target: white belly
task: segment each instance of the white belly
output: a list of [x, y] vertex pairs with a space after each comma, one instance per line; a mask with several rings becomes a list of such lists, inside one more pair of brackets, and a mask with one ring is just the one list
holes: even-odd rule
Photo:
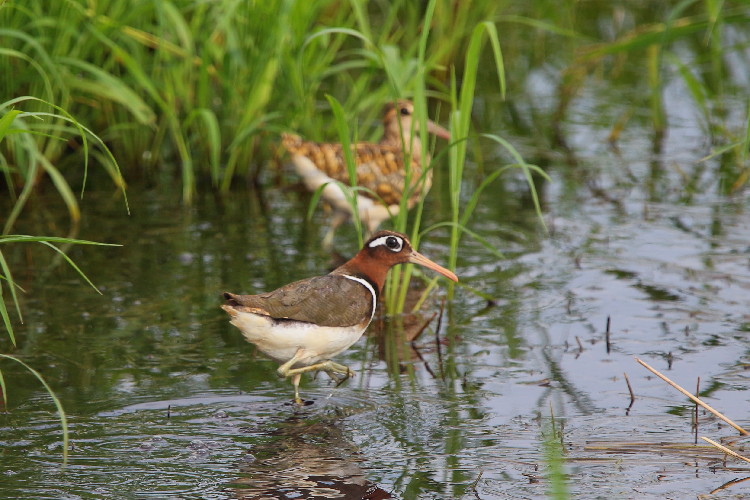
[[325, 327], [307, 323], [279, 320], [275, 320], [267, 316], [246, 312], [239, 312], [231, 318], [231, 323], [240, 329], [247, 340], [255, 345], [266, 355], [280, 363], [288, 361], [302, 348], [304, 355], [294, 366], [306, 366], [327, 360], [349, 348], [361, 337], [367, 326], [357, 325], [346, 327]]

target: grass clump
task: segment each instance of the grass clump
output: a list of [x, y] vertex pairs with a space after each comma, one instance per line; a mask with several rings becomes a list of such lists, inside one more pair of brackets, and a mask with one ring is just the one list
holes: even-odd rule
[[[498, 9], [493, 1], [457, 8], [447, 1], [436, 2], [429, 8], [446, 14], [432, 18], [434, 31], [447, 37], [427, 48], [421, 32], [425, 11], [405, 0], [379, 4], [357, 1], [294, 2], [289, 0], [260, 2], [108, 1], [67, 0], [58, 2], [7, 0], [0, 9], [0, 71], [9, 76], [0, 83], [0, 96], [33, 96], [66, 109], [89, 129], [96, 130], [132, 179], [142, 178], [170, 183], [174, 174], [181, 178], [183, 199], [189, 202], [201, 185], [227, 190], [235, 178], [258, 175], [258, 165], [273, 153], [281, 128], [334, 132], [329, 119], [318, 112], [323, 95], [331, 94], [351, 113], [382, 106], [395, 89], [407, 89], [418, 71], [417, 60], [424, 61], [430, 79], [437, 67], [459, 51], [472, 24]], [[51, 164], [69, 153], [65, 144], [39, 138], [40, 149]], [[114, 168], [110, 157], [95, 158]], [[47, 133], [56, 125], [49, 123]]]
[[[0, 234], [0, 316], [11, 343], [15, 346], [16, 340], [10, 310], [14, 308], [19, 320], [23, 321], [18, 293], [21, 289], [15, 281], [10, 267], [3, 254], [3, 248], [10, 244], [39, 243], [59, 254], [83, 279], [99, 293], [99, 291], [77, 265], [59, 246], [76, 244], [89, 245], [108, 245], [91, 241], [60, 237], [44, 237], [9, 234], [24, 207], [34, 185], [44, 175], [48, 176], [67, 205], [71, 221], [75, 224], [81, 215], [75, 196], [60, 171], [47, 157], [41, 147], [64, 141], [64, 137], [53, 133], [75, 132], [81, 140], [84, 158], [83, 187], [86, 179], [89, 153], [88, 137], [97, 142], [113, 165], [109, 171], [116, 185], [124, 191], [124, 184], [115, 160], [100, 138], [82, 125], [66, 111], [58, 106], [33, 97], [24, 97], [5, 102], [0, 107], [5, 112], [0, 117], [0, 160], [13, 206]], [[59, 414], [63, 435], [63, 458], [67, 460], [69, 436], [65, 411], [59, 399], [40, 373], [16, 356], [0, 352], [0, 358], [18, 363], [39, 380], [52, 399]], [[46, 111], [26, 112], [14, 108], [21, 104], [54, 108], [57, 113]], [[0, 370], [0, 389], [7, 407], [7, 383]], [[15, 189], [16, 184], [20, 184], [20, 193]]]

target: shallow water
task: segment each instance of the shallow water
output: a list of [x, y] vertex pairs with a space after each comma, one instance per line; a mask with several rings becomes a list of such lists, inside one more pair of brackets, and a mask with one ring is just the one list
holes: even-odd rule
[[[692, 404], [635, 362], [640, 357], [693, 392], [699, 376], [701, 395], [711, 405], [747, 428], [750, 349], [750, 224], [747, 194], [719, 195], [716, 160], [701, 162], [710, 145], [683, 88], [668, 86], [665, 95], [671, 121], [667, 138], [657, 149], [640, 107], [614, 150], [606, 140], [613, 121], [632, 105], [631, 95], [593, 84], [585, 89], [564, 125], [568, 149], [536, 145], [536, 137], [504, 129], [501, 117], [488, 116], [489, 101], [477, 105], [477, 128], [504, 135], [552, 175], [542, 194], [547, 234], [534, 216], [521, 177], [507, 174], [483, 199], [470, 227], [507, 256], [500, 261], [470, 237], [464, 238], [457, 270], [462, 282], [440, 316], [412, 343], [396, 319], [376, 319], [367, 337], [336, 359], [353, 368], [357, 376], [336, 388], [324, 377], [302, 379], [302, 395], [311, 405], [291, 406], [292, 385], [276, 377], [275, 365], [253, 351], [219, 308], [221, 291], [259, 292], [327, 270], [333, 259], [319, 247], [327, 216], [320, 209], [311, 223], [304, 220], [309, 196], [272, 182], [278, 174], [268, 171], [265, 190], [237, 188], [225, 198], [203, 193], [191, 208], [178, 204], [179, 192], [153, 190], [135, 183], [129, 190], [132, 216], [111, 192], [89, 189], [82, 202], [83, 221], [74, 236], [124, 245], [118, 248], [70, 247], [69, 254], [99, 287], [101, 295], [84, 285], [74, 272], [42, 246], [3, 249], [22, 288], [23, 324], [17, 326], [18, 348], [0, 337], [0, 351], [14, 354], [39, 370], [57, 393], [67, 411], [71, 434], [70, 462], [63, 466], [59, 422], [48, 396], [31, 376], [9, 361], [1, 362], [10, 401], [0, 420], [0, 496], [11, 498], [317, 498], [490, 499], [543, 497], [549, 489], [543, 443], [554, 427], [562, 433], [569, 490], [575, 498], [687, 498], [709, 493], [732, 480], [750, 476], [750, 468], [693, 439]], [[34, 197], [17, 230], [29, 234], [62, 234], [67, 229], [64, 211], [55, 195]], [[551, 113], [553, 83], [539, 70], [528, 77], [533, 97], [520, 114]], [[700, 410], [698, 434], [729, 443], [740, 453], [749, 444], [727, 425]], [[446, 180], [438, 170], [422, 227], [447, 219]], [[483, 166], [468, 164], [466, 198], [485, 172], [507, 161], [498, 151], [487, 149]], [[424, 238], [421, 251], [439, 263], [447, 261], [447, 235], [437, 230]], [[357, 251], [351, 227], [337, 233], [338, 252], [345, 256]], [[749, 483], [737, 483], [712, 496], [721, 498], [750, 496]], [[429, 300], [418, 326], [439, 310], [444, 287]], [[728, 110], [727, 126], [743, 126], [732, 110], [744, 109], [744, 96]], [[626, 373], [636, 398], [631, 405]], [[494, 297], [492, 304], [469, 289]]]
[[[474, 241], [466, 239], [458, 269], [462, 283], [495, 297], [495, 306], [460, 287], [445, 309], [438, 332], [436, 320], [412, 345], [398, 342], [402, 334], [394, 322], [376, 321], [368, 337], [337, 359], [352, 366], [358, 375], [336, 389], [323, 377], [303, 380], [302, 395], [313, 404], [300, 408], [290, 405], [291, 385], [275, 376], [275, 365], [256, 354], [218, 309], [222, 289], [250, 292], [268, 289], [326, 268], [331, 258], [312, 243], [326, 227], [303, 222], [305, 198], [284, 190], [264, 191], [270, 211], [263, 212], [259, 197], [239, 191], [222, 203], [207, 197], [188, 210], [153, 192], [132, 190], [133, 216], [125, 216], [120, 202], [103, 193], [88, 193], [83, 203], [92, 205], [78, 236], [123, 244], [121, 248], [72, 247], [69, 252], [102, 290], [100, 297], [42, 249], [14, 248], [10, 256], [16, 266], [31, 258], [37, 273], [20, 268], [25, 323], [18, 326], [19, 348], [11, 351], [41, 371], [61, 398], [69, 417], [72, 444], [69, 465], [61, 465], [61, 435], [52, 404], [34, 381], [13, 365], [3, 364], [9, 388], [9, 411], [2, 416], [3, 496], [22, 498], [170, 497], [175, 498], [333, 498], [354, 498], [367, 490], [400, 498], [538, 498], [547, 490], [542, 442], [552, 415], [563, 432], [570, 491], [578, 497], [658, 498], [706, 493], [749, 470], [704, 446], [692, 448], [691, 404], [634, 362], [639, 356], [692, 390], [699, 376], [706, 401], [740, 423], [747, 412], [750, 236], [743, 200], [706, 196], [701, 204], [651, 203], [632, 193], [617, 205], [598, 200], [567, 206], [563, 193], [546, 192], [549, 237], [537, 230], [528, 209], [507, 222], [492, 222], [493, 207], [483, 207], [475, 225], [508, 256], [499, 262]], [[736, 436], [730, 428], [701, 411], [699, 434], [718, 439]], [[434, 232], [421, 250], [439, 262], [445, 260], [445, 236]], [[26, 230], [43, 234], [53, 220], [29, 217]], [[340, 234], [342, 254], [354, 252], [350, 231]], [[637, 398], [631, 407], [624, 376], [627, 372]], [[604, 331], [610, 317], [611, 347], [607, 354]], [[439, 292], [426, 312], [438, 311]], [[741, 484], [728, 489], [728, 495], [746, 491]], [[518, 233], [521, 222], [533, 230]], [[517, 235], [508, 240], [497, 229]]]

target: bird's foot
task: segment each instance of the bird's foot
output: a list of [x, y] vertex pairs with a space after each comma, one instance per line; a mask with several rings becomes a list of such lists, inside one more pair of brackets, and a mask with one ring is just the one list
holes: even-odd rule
[[302, 373], [322, 371], [334, 380], [337, 387], [349, 378], [354, 376], [354, 372], [348, 367], [329, 360], [315, 364], [298, 368], [291, 368], [302, 356], [302, 349], [295, 354], [293, 358], [280, 366], [277, 371], [280, 376], [291, 379], [295, 392], [294, 402], [298, 405], [305, 405], [305, 403], [299, 396], [299, 385]]
[[330, 361], [328, 361], [320, 364], [323, 365], [320, 369], [326, 373], [335, 383], [337, 387], [350, 378], [354, 376], [354, 372], [346, 366]]
[[347, 378], [354, 375], [354, 372], [346, 366], [328, 360], [320, 363], [298, 368], [287, 368], [283, 366], [278, 369], [279, 374], [284, 377], [288, 377], [314, 371], [323, 371], [333, 378], [337, 375], [343, 375]]
[[336, 387], [340, 386], [344, 382], [355, 374], [350, 370], [343, 374], [332, 371], [324, 371], [334, 382]]

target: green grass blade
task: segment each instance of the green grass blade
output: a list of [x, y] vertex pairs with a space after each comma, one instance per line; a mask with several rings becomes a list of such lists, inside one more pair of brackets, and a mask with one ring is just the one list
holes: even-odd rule
[[[52, 244], [54, 242], [70, 244], [78, 244], [104, 246], [120, 246], [122, 245], [102, 243], [85, 240], [80, 240], [67, 238], [51, 237], [37, 237], [21, 235], [5, 235], [0, 237], [0, 244], [27, 242], [35, 242], [40, 243], [49, 247], [62, 256], [62, 257], [97, 293], [101, 294], [101, 292], [89, 279], [70, 257], [67, 256], [64, 251]], [[10, 271], [0, 252], [0, 267], [7, 279], [10, 275]], [[9, 279], [12, 297], [18, 309], [17, 298], [13, 289], [13, 280]], [[17, 313], [21, 316], [20, 309]], [[6, 322], [6, 326], [10, 323]]]
[[[350, 132], [344, 116], [343, 108], [336, 98], [330, 95], [326, 94], [326, 98], [331, 106], [338, 133], [342, 146], [342, 150], [350, 181], [350, 187], [354, 189], [357, 185], [357, 176], [355, 160], [350, 140]], [[356, 192], [351, 190], [344, 190], [352, 209], [352, 219], [354, 223], [358, 237], [359, 248], [364, 244], [362, 222], [359, 216], [358, 205], [357, 200], [358, 196]]]
[[357, 20], [357, 24], [364, 35], [367, 39], [372, 39], [370, 31], [371, 24], [368, 18], [367, 14], [366, 3], [361, 0], [350, 0], [350, 4]]
[[55, 251], [62, 256], [63, 259], [67, 261], [70, 266], [74, 268], [79, 275], [95, 290], [101, 295], [102, 295], [101, 291], [96, 287], [70, 257], [67, 256], [64, 251], [46, 241], [39, 242], [51, 248]]
[[[2, 233], [3, 235], [8, 233], [14, 224], [16, 219], [17, 219], [31, 194], [33, 189], [33, 182], [26, 182], [23, 187], [6, 220]], [[31, 166], [27, 172], [27, 176], [32, 179], [36, 176], [38, 166], [36, 162], [31, 162]]]
[[464, 225], [458, 224], [451, 221], [444, 221], [431, 225], [422, 232], [423, 235], [436, 229], [443, 227], [453, 227], [454, 225], [458, 225], [461, 232], [466, 234], [473, 238], [488, 250], [493, 255], [500, 259], [504, 259], [506, 257], [484, 238]]
[[172, 111], [167, 101], [165, 101], [154, 82], [144, 71], [143, 65], [130, 54], [111, 39], [95, 28], [90, 28], [89, 32], [93, 35], [111, 50], [114, 57], [117, 60], [127, 69], [135, 80], [137, 87], [144, 91], [159, 107], [165, 114], [172, 114]]
[[548, 174], [538, 166], [526, 163], [520, 153], [506, 140], [494, 134], [482, 134], [483, 137], [487, 137], [503, 146], [517, 162], [517, 167], [521, 168], [530, 190], [536, 213], [545, 231], [547, 231], [546, 223], [544, 221], [541, 205], [532, 176], [532, 172], [537, 173], [550, 183], [551, 179]]
[[71, 218], [74, 222], [80, 220], [80, 210], [76, 198], [69, 185], [62, 174], [60, 172], [47, 158], [40, 154], [36, 156], [36, 158], [52, 181], [67, 207]]
[[[88, 146], [87, 137], [84, 131], [84, 127], [76, 120], [63, 108], [54, 104], [32, 96], [23, 96], [9, 101], [5, 104], [9, 104], [28, 100], [40, 102], [53, 108], [62, 114], [61, 116], [50, 113], [34, 113], [34, 116], [47, 116], [54, 119], [61, 119], [70, 123], [77, 129], [82, 141], [82, 145], [84, 152], [84, 177], [83, 186], [85, 186], [88, 170]], [[58, 189], [62, 189], [67, 192], [60, 192], [64, 199], [74, 221], [81, 217], [74, 195], [71, 199], [67, 183], [62, 176], [58, 176], [52, 179]], [[37, 151], [37, 157], [47, 171], [52, 170], [57, 171], [46, 157]]]
[[[2, 318], [10, 339], [13, 345], [16, 346], [16, 342], [14, 332], [5, 301], [2, 295], [3, 288], [0, 282], [0, 315]], [[12, 283], [8, 286], [12, 287], [14, 285]], [[16, 307], [19, 307], [18, 303], [16, 301]]]
[[101, 295], [103, 295], [101, 291], [96, 287], [70, 257], [67, 256], [64, 251], [58, 248], [50, 243], [46, 242], [40, 242], [43, 244], [51, 248], [64, 258], [63, 259], [67, 261], [70, 266], [74, 268], [77, 273], [98, 293]]
[[[23, 317], [21, 312], [20, 305], [15, 288], [15, 283], [13, 279], [12, 274], [1, 250], [0, 253], [0, 270], [2, 270], [2, 276], [7, 282], [11, 298], [14, 304], [20, 321], [23, 322]], [[3, 309], [2, 313], [4, 322], [9, 333], [12, 343], [16, 345], [14, 334], [6, 308], [4, 299], [0, 300]], [[0, 293], [0, 299], [2, 298]]]
[[554, 415], [551, 415], [552, 420], [551, 424], [544, 425], [544, 430], [542, 438], [542, 444], [544, 452], [546, 475], [548, 483], [547, 497], [556, 500], [568, 500], [570, 497], [567, 485], [568, 481], [568, 477], [564, 468], [564, 449], [561, 439], [561, 430], [558, 434], [554, 424]]
[[0, 370], [0, 391], [2, 392], [3, 398], [3, 403], [6, 408], [7, 406], [8, 401], [7, 396], [7, 389], [5, 381], [2, 372], [2, 370]]
[[192, 111], [188, 116], [183, 127], [187, 130], [195, 121], [199, 121], [206, 135], [199, 135], [202, 143], [205, 143], [209, 151], [210, 170], [212, 182], [215, 187], [219, 186], [221, 171], [221, 128], [216, 114], [211, 109], [201, 108]]
[[332, 34], [341, 34], [358, 38], [365, 42], [368, 45], [373, 45], [370, 38], [365, 35], [361, 32], [354, 29], [346, 28], [327, 28], [316, 32], [307, 38], [302, 47], [303, 49], [313, 41], [314, 39]]
[[[503, 60], [495, 25], [489, 22], [484, 22], [478, 24], [473, 30], [465, 58], [460, 95], [456, 96], [454, 89], [451, 97], [454, 111], [451, 116], [451, 135], [458, 139], [451, 147], [449, 157], [449, 187], [452, 218], [449, 261], [448, 268], [455, 269], [462, 225], [459, 223], [461, 210], [460, 203], [460, 197], [464, 166], [467, 150], [467, 142], [461, 139], [468, 138], [471, 124], [471, 116], [481, 49], [485, 34], [491, 41], [501, 93], [505, 93], [505, 77]], [[456, 88], [455, 73], [452, 73], [452, 89]], [[464, 212], [465, 217], [471, 215]], [[452, 287], [449, 292], [449, 297], [452, 292]]]
[[66, 414], [59, 399], [55, 394], [42, 375], [17, 357], [0, 353], [0, 357], [14, 361], [20, 364], [37, 378], [41, 383], [52, 399], [57, 409], [61, 424], [63, 435], [63, 459], [66, 464], [67, 463], [69, 443], [69, 432]]
[[545, 31], [553, 34], [575, 39], [587, 39], [584, 35], [576, 31], [564, 28], [555, 24], [541, 20], [517, 15], [502, 15], [497, 19], [501, 22], [515, 23], [531, 27], [541, 31]]
[[316, 208], [318, 204], [323, 191], [329, 183], [324, 183], [317, 188], [312, 194], [311, 199], [308, 205], [306, 216], [306, 220], [311, 221], [313, 217]]
[[[51, 107], [62, 114], [58, 115], [50, 113], [33, 113], [33, 116], [46, 116], [62, 120], [72, 124], [77, 130], [82, 141], [82, 147], [84, 151], [84, 180], [83, 184], [85, 188], [87, 174], [89, 153], [87, 136], [90, 136], [94, 138], [111, 162], [117, 172], [118, 178], [116, 185], [122, 192], [127, 213], [130, 214], [129, 204], [125, 187], [126, 186], [118, 163], [111, 151], [100, 137], [88, 128], [84, 126], [63, 108], [52, 103], [32, 96], [22, 96], [2, 103], [2, 107], [10, 107], [18, 103], [26, 101], [32, 101], [39, 102]], [[7, 233], [12, 225], [12, 220], [7, 220], [3, 234]], [[12, 212], [19, 212], [24, 203], [17, 203]], [[32, 163], [32, 169], [36, 169], [36, 163]], [[30, 191], [25, 194], [26, 198], [30, 193]], [[25, 184], [30, 188], [33, 187], [29, 184]], [[19, 200], [24, 196], [23, 192]], [[81, 194], [83, 196], [83, 187]]]
[[[64, 102], [67, 98], [66, 87], [57, 65], [52, 60], [49, 54], [39, 39], [20, 30], [14, 29], [0, 29], [0, 36], [4, 38], [13, 38], [21, 40], [27, 49], [32, 49], [33, 55], [29, 54], [24, 54], [15, 50], [4, 48], [0, 49], [4, 55], [17, 58], [26, 62], [35, 69], [35, 73], [34, 80], [43, 82], [43, 86], [48, 99], [53, 100], [56, 94], [61, 94]], [[0, 9], [2, 5], [0, 2]]]
[[704, 117], [709, 115], [707, 100], [708, 99], [706, 86], [700, 82], [693, 73], [694, 65], [689, 65], [685, 64], [674, 54], [666, 51], [663, 56], [671, 63], [677, 67], [678, 71], [695, 102], [702, 112]]
[[11, 125], [17, 116], [23, 112], [16, 110], [10, 110], [1, 117], [0, 118], [0, 140], [1, 142], [8, 133], [9, 133]]
[[27, 242], [43, 242], [67, 244], [91, 245], [100, 246], [121, 247], [121, 244], [107, 243], [63, 237], [43, 236], [17, 235], [14, 234], [10, 235], [0, 235], [0, 244]]
[[730, 188], [732, 192], [737, 190], [746, 184], [750, 178], [750, 165], [748, 165], [748, 149], [750, 146], [750, 100], [748, 100], [746, 106], [746, 118], [744, 134], [742, 140], [735, 144], [739, 147], [738, 162], [743, 169]]
[[740, 161], [741, 165], [745, 165], [747, 167], [748, 152], [748, 148], [750, 148], [750, 100], [748, 100], [746, 104], [746, 119], [745, 126], [744, 135], [740, 144]]
[[[141, 125], [152, 126], [156, 124], [156, 114], [140, 95], [121, 79], [114, 76], [94, 64], [72, 58], [60, 58], [61, 62], [77, 70], [82, 75], [70, 81], [71, 88], [90, 94], [104, 101], [111, 101], [120, 105], [132, 114]], [[86, 74], [90, 75], [90, 79], [84, 78]]]

